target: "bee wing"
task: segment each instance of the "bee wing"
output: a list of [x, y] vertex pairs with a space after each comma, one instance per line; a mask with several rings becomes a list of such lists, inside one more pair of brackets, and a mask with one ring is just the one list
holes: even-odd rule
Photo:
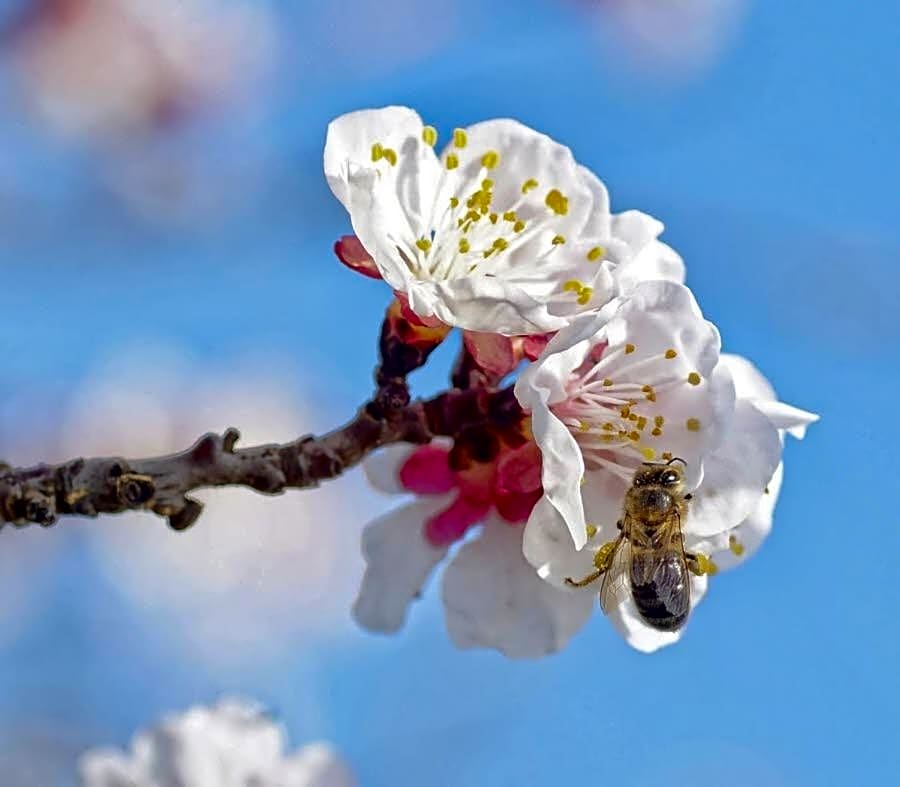
[[629, 574], [631, 561], [631, 546], [624, 531], [618, 538], [614, 549], [609, 568], [604, 575], [600, 593], [601, 608], [607, 614], [627, 598], [630, 592]]

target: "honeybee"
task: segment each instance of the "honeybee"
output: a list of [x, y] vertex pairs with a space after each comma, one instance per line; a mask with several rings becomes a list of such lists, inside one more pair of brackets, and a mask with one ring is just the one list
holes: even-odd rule
[[690, 572], [699, 575], [715, 573], [715, 566], [707, 556], [685, 552], [681, 525], [686, 519], [691, 495], [684, 492], [684, 469], [673, 463], [685, 461], [676, 457], [665, 463], [644, 463], [636, 470], [631, 485], [625, 494], [623, 517], [617, 524], [620, 534], [616, 539], [603, 545], [597, 552], [594, 559], [596, 571], [579, 580], [566, 578], [566, 584], [575, 587], [584, 587], [603, 577], [600, 593], [601, 606], [607, 615], [622, 599], [622, 594], [629, 592], [642, 619], [654, 629], [670, 632], [682, 629], [691, 611]]

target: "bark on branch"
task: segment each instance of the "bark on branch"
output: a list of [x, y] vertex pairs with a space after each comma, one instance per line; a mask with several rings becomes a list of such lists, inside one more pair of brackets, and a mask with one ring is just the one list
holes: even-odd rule
[[429, 401], [409, 403], [405, 387], [388, 384], [346, 425], [319, 437], [305, 436], [288, 443], [236, 448], [240, 433], [235, 429], [204, 435], [183, 452], [158, 457], [128, 460], [123, 458], [78, 458], [58, 464], [21, 468], [0, 465], [0, 524], [50, 526], [62, 515], [94, 516], [146, 509], [166, 518], [171, 527], [180, 531], [195, 523], [203, 506], [190, 495], [198, 488], [241, 485], [265, 494], [279, 494], [288, 489], [316, 487], [321, 481], [338, 477], [379, 447], [398, 442], [424, 443], [439, 435], [454, 436], [475, 423], [522, 417], [511, 391], [449, 391]]

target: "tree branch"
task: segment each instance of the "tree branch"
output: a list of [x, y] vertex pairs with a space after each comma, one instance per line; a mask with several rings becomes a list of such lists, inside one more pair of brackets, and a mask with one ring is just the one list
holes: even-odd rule
[[204, 435], [183, 452], [158, 457], [129, 460], [122, 458], [78, 458], [58, 464], [21, 468], [0, 465], [0, 524], [50, 526], [62, 515], [94, 516], [146, 509], [166, 518], [173, 529], [184, 530], [196, 521], [203, 506], [189, 494], [202, 487], [245, 486], [265, 494], [280, 494], [286, 490], [318, 486], [321, 481], [338, 477], [379, 447], [400, 442], [425, 443], [438, 435], [454, 437], [473, 424], [491, 419], [522, 417], [511, 391], [448, 391], [431, 400], [414, 402], [395, 408], [384, 408], [385, 393], [382, 389], [348, 424], [319, 437], [306, 436], [285, 444], [271, 444], [238, 449], [239, 432], [234, 429]]

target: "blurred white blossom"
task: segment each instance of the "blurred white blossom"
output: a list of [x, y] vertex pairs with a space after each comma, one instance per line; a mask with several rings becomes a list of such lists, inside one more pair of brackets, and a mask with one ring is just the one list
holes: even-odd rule
[[744, 18], [747, 0], [574, 0], [595, 17], [597, 34], [603, 38], [603, 51], [612, 59], [626, 62], [640, 69], [668, 79], [680, 75], [691, 75], [713, 64], [733, 41]]
[[270, 60], [275, 31], [264, 4], [226, 0], [32, 0], [29, 20], [22, 26], [17, 39], [18, 65], [28, 98], [37, 115], [63, 134], [89, 138], [121, 138], [153, 131], [213, 103], [231, 97], [252, 84]]
[[[141, 615], [183, 639], [212, 663], [239, 663], [282, 651], [291, 638], [301, 635], [308, 641], [352, 630], [347, 613], [355, 580], [360, 573], [358, 507], [372, 500], [361, 483], [350, 476], [316, 490], [289, 491], [278, 497], [263, 496], [244, 488], [202, 490], [195, 496], [207, 505], [198, 522], [184, 533], [171, 532], [161, 518], [149, 513], [130, 513], [90, 525], [91, 542], [115, 586], [141, 608]], [[336, 415], [316, 412], [272, 368], [290, 368], [276, 359], [236, 362], [228, 370], [204, 370], [145, 346], [135, 350], [133, 362], [124, 357], [90, 380], [74, 398], [66, 424], [63, 454], [152, 455], [184, 449], [207, 430], [221, 432], [230, 425], [240, 429], [242, 444], [282, 442], [331, 425]]]
[[212, 707], [193, 707], [183, 714], [166, 718], [157, 726], [136, 735], [128, 752], [111, 749], [94, 749], [82, 755], [79, 765], [82, 787], [354, 787], [356, 781], [350, 769], [328, 744], [320, 742], [308, 744], [292, 753], [287, 752], [286, 730], [254, 703], [241, 700], [224, 700]]

